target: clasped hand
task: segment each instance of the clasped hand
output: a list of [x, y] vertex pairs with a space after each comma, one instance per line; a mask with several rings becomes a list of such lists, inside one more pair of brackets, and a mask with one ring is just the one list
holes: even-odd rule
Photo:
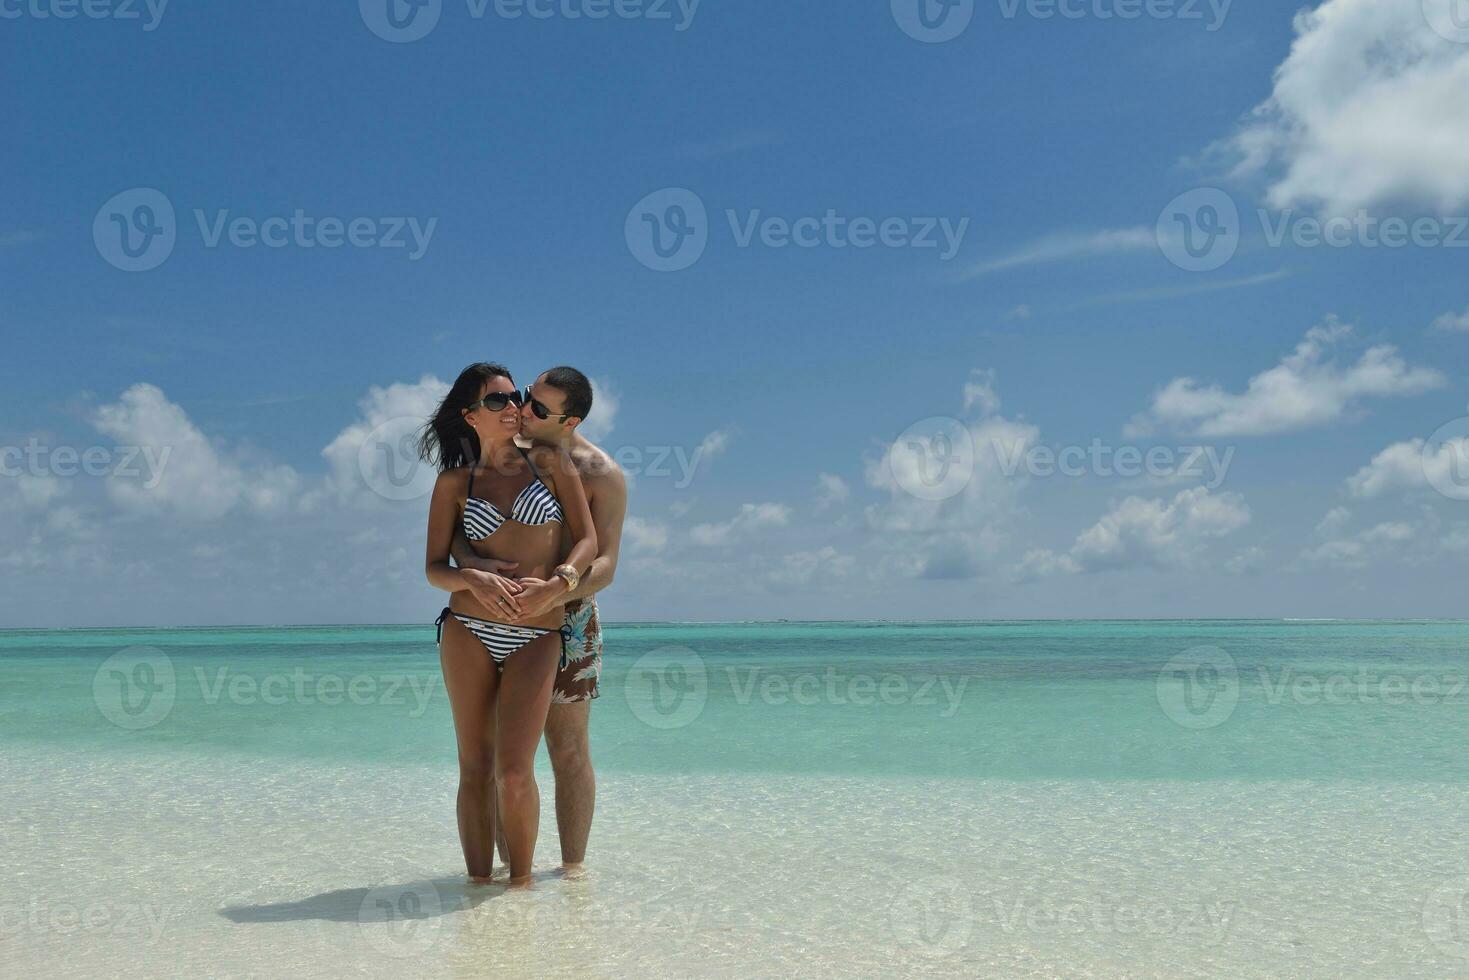
[[519, 563], [494, 559], [480, 559], [474, 566], [463, 569], [470, 592], [482, 605], [504, 617], [504, 621], [513, 624], [523, 623], [541, 617], [559, 605], [563, 605], [568, 590], [564, 579], [555, 576], [549, 580], [531, 577], [518, 578], [512, 573]]

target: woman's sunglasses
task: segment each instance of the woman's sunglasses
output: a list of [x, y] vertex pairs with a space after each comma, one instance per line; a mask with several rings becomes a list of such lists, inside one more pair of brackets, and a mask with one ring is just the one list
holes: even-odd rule
[[493, 412], [503, 411], [512, 401], [519, 408], [523, 403], [522, 391], [516, 390], [509, 392], [493, 392], [488, 394], [483, 398], [467, 406], [465, 412], [471, 412], [480, 408]]

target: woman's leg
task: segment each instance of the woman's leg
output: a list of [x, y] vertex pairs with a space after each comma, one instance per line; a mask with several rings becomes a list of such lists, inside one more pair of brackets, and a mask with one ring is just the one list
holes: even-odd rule
[[457, 807], [459, 832], [468, 874], [474, 879], [487, 881], [492, 877], [495, 834], [494, 779], [494, 700], [498, 683], [496, 665], [482, 643], [459, 622], [451, 617], [444, 621], [441, 644], [441, 664], [455, 725], [460, 771]]
[[531, 642], [508, 657], [500, 681], [496, 707], [496, 729], [494, 762], [499, 793], [499, 817], [509, 851], [511, 881], [516, 884], [529, 880], [538, 828], [540, 801], [533, 770], [535, 753], [543, 731], [551, 697], [552, 685], [561, 653], [561, 636], [553, 632]]

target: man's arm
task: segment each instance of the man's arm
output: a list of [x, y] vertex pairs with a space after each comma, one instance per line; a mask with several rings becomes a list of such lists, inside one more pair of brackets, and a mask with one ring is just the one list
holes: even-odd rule
[[619, 467], [613, 466], [606, 474], [600, 477], [592, 493], [591, 514], [598, 544], [598, 554], [586, 574], [582, 575], [578, 587], [564, 596], [566, 600], [586, 599], [611, 585], [615, 577], [627, 504], [627, 492], [624, 474]]
[[456, 522], [454, 536], [451, 546], [450, 553], [455, 566], [462, 569], [474, 569], [509, 577], [518, 566], [517, 562], [481, 557], [474, 551], [463, 530], [462, 522]]
[[450, 552], [455, 565], [460, 568], [473, 568], [478, 567], [479, 558], [472, 549], [463, 529], [462, 524], [456, 526]]

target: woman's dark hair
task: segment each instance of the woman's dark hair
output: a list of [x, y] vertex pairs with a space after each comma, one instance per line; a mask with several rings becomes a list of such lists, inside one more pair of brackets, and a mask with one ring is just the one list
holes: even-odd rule
[[462, 371], [432, 417], [425, 424], [419, 440], [419, 454], [422, 459], [436, 466], [442, 472], [470, 464], [479, 458], [480, 448], [478, 436], [464, 418], [463, 410], [480, 398], [480, 392], [491, 378], [502, 377], [514, 382], [509, 370], [500, 364], [481, 362], [470, 365]]

